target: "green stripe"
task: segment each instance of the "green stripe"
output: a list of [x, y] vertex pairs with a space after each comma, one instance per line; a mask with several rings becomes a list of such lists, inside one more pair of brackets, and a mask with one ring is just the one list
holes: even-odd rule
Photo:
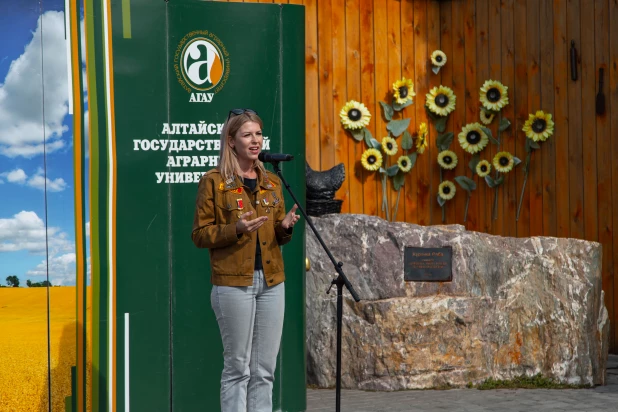
[[123, 34], [123, 38], [130, 39], [131, 37], [131, 21], [130, 4], [130, 0], [122, 0], [122, 16]]

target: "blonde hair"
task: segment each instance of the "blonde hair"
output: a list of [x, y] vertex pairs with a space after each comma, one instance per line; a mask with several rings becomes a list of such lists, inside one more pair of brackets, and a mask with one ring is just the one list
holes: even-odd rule
[[[243, 124], [250, 122], [255, 122], [263, 129], [263, 123], [260, 117], [254, 113], [245, 112], [239, 115], [233, 115], [225, 123], [220, 136], [220, 145], [219, 170], [224, 180], [233, 179], [237, 176], [243, 179], [242, 172], [239, 165], [236, 152], [229, 144], [229, 139], [234, 137]], [[255, 159], [253, 167], [259, 175], [265, 176], [266, 171], [262, 162]]]

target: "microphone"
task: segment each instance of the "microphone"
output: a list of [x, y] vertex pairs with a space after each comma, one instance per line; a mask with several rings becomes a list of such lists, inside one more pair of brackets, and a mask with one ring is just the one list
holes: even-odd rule
[[262, 152], [258, 154], [258, 159], [263, 162], [273, 163], [276, 162], [289, 161], [293, 159], [293, 155], [288, 154], [272, 153], [266, 153]]

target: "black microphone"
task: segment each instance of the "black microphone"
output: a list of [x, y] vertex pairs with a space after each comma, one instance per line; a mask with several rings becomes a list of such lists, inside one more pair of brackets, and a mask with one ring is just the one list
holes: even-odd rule
[[289, 161], [293, 159], [293, 155], [288, 154], [272, 153], [266, 153], [262, 152], [258, 154], [258, 159], [263, 162], [267, 162], [271, 163], [276, 162]]

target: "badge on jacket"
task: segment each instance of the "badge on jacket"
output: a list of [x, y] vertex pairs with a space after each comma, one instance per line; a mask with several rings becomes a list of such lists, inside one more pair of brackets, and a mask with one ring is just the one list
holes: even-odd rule
[[243, 208], [243, 200], [242, 198], [238, 198], [236, 201], [237, 203], [238, 209], [242, 210]]

